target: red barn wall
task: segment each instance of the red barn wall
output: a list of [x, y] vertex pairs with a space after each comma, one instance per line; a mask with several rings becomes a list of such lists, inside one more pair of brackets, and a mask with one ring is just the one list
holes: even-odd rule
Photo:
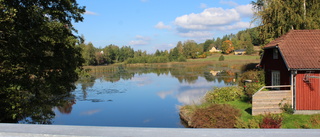
[[275, 48], [268, 48], [270, 49], [265, 49], [264, 52], [263, 57], [260, 63], [261, 67], [265, 70], [265, 81], [267, 86], [270, 86], [271, 84], [271, 72], [276, 70], [279, 71], [280, 71], [280, 85], [291, 85], [291, 74], [288, 70], [280, 53], [280, 51], [278, 55], [278, 59], [273, 59], [273, 49]]
[[312, 73], [306, 72], [298, 72], [298, 74], [296, 76], [296, 110], [320, 110], [320, 89], [319, 87], [320, 83], [320, 79], [318, 78], [309, 78], [309, 82], [305, 81], [304, 79], [306, 75], [320, 77], [320, 73], [318, 72], [310, 72]]

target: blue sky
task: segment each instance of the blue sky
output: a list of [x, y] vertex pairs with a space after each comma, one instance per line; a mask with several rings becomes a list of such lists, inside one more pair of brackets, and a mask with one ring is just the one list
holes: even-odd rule
[[157, 50], [168, 50], [174, 48], [178, 41], [194, 40], [198, 43], [203, 43], [206, 39], [210, 39], [220, 37], [224, 35], [237, 32], [253, 26], [250, 22], [252, 19], [253, 14], [250, 3], [253, 0], [78, 0], [79, 6], [86, 6], [86, 12], [84, 15], [84, 22], [77, 23], [73, 24], [78, 31], [78, 35], [84, 34], [87, 43], [92, 42], [94, 46], [103, 48], [108, 45], [113, 44], [120, 46], [130, 46], [137, 50], [146, 50], [149, 54]]

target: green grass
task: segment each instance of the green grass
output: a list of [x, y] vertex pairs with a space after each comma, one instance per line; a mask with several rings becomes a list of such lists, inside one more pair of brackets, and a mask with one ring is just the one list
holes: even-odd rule
[[229, 104], [238, 109], [240, 109], [241, 115], [240, 119], [245, 120], [243, 121], [248, 121], [248, 120], [253, 118], [253, 115], [252, 117], [251, 112], [252, 104], [241, 101], [237, 100], [239, 101], [235, 101], [227, 102], [227, 104]]
[[[315, 116], [317, 115], [297, 115], [283, 114], [283, 123], [282, 128], [319, 128], [319, 124], [318, 127], [312, 126], [312, 124], [310, 122], [311, 117]], [[320, 116], [319, 113], [318, 115]], [[319, 120], [320, 122], [320, 119]]]
[[259, 62], [260, 60], [260, 56], [254, 55], [223, 55], [225, 59], [223, 60], [225, 61], [219, 61], [219, 57], [223, 54], [215, 54], [211, 56], [206, 57], [208, 58], [193, 59], [189, 59], [186, 61], [190, 62], [211, 61], [227, 62], [232, 61], [250, 61]]

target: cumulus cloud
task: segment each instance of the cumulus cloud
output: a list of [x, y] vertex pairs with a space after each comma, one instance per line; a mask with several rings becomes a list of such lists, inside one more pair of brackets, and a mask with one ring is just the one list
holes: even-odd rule
[[90, 15], [99, 15], [96, 13], [91, 11], [87, 11], [83, 14]]
[[188, 29], [202, 30], [209, 29], [213, 26], [223, 25], [230, 24], [232, 23], [240, 20], [240, 16], [238, 12], [234, 9], [211, 8], [210, 8], [207, 9], [206, 9], [201, 13], [197, 14], [193, 13], [188, 15], [184, 15], [175, 19], [175, 24], [180, 27]]
[[138, 35], [134, 38], [136, 39], [131, 41], [130, 40], [129, 45], [145, 45], [149, 44], [149, 43], [151, 39], [150, 37], [146, 37], [139, 35]]
[[252, 6], [251, 4], [243, 5], [239, 5], [231, 1], [225, 1], [223, 0], [219, 3], [227, 4], [234, 7], [230, 9], [226, 9], [214, 7], [205, 9], [200, 13], [192, 13], [177, 17], [174, 22], [176, 31], [178, 35], [189, 38], [201, 40], [211, 38], [218, 32], [216, 31], [222, 31], [227, 32], [230, 30], [244, 29], [252, 27], [250, 23], [243, 20], [253, 16]]
[[165, 99], [168, 95], [170, 95], [174, 94], [174, 91], [161, 91], [163, 92], [158, 92], [157, 94], [161, 99]]
[[240, 5], [235, 8], [238, 13], [243, 17], [252, 17], [253, 15], [253, 13], [252, 4], [248, 4], [246, 5]]
[[171, 29], [171, 26], [170, 25], [166, 25], [162, 22], [160, 22], [154, 26], [156, 27], [154, 28], [161, 29]]
[[195, 38], [204, 37], [208, 38], [209, 36], [209, 38], [212, 37], [213, 34], [211, 32], [207, 31], [190, 31], [186, 32], [179, 32], [179, 35], [185, 37], [191, 37]]
[[204, 9], [208, 7], [207, 6], [205, 3], [201, 3], [200, 6], [200, 8]]
[[232, 1], [229, 1], [221, 0], [220, 3], [223, 4], [231, 6], [238, 6], [238, 4]]

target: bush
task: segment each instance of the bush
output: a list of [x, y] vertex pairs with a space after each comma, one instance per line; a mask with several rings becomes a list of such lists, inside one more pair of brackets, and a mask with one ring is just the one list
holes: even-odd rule
[[280, 128], [282, 124], [282, 121], [283, 119], [281, 115], [272, 114], [268, 113], [269, 114], [264, 115], [262, 121], [259, 126], [261, 127], [259, 128]]
[[247, 128], [245, 129], [249, 128], [251, 129], [255, 128], [259, 128], [260, 121], [258, 119], [252, 118], [254, 119], [249, 119], [248, 122], [243, 120], [239, 118], [238, 118], [235, 125], [235, 128]]
[[208, 92], [205, 96], [204, 98], [206, 102], [215, 103], [224, 103], [228, 101], [231, 101], [240, 100], [240, 99], [243, 95], [242, 88], [241, 88], [237, 86], [232, 86], [230, 87], [214, 88], [213, 91]]
[[247, 98], [246, 101], [250, 102], [252, 101], [252, 97], [260, 88], [264, 86], [264, 84], [258, 83], [247, 83], [245, 87], [243, 93], [244, 91], [244, 96], [245, 94]]
[[[247, 97], [247, 101], [251, 102], [252, 100], [252, 95], [256, 93], [259, 89], [265, 85], [264, 83], [265, 79], [264, 75], [264, 71], [250, 70], [251, 71], [244, 72], [241, 76], [239, 82], [239, 86], [241, 86], [245, 87], [244, 89], [244, 93]], [[252, 82], [250, 83], [246, 83], [245, 85], [245, 80], [252, 80]]]
[[178, 61], [179, 62], [186, 62], [188, 60], [183, 56], [179, 56]]
[[279, 102], [280, 109], [285, 113], [289, 114], [293, 114], [294, 112], [294, 110], [291, 104], [285, 103], [283, 105], [282, 101], [280, 104]]
[[230, 105], [226, 104], [213, 104], [206, 108], [198, 108], [194, 113], [191, 120], [191, 125], [189, 126], [196, 128], [234, 128], [235, 122], [236, 124], [237, 119], [240, 115], [240, 111], [239, 110], [234, 108]]
[[224, 59], [225, 59], [223, 55], [222, 54], [219, 58], [219, 61], [224, 61]]
[[247, 80], [252, 80], [252, 82], [257, 83], [263, 84], [265, 83], [265, 79], [264, 72], [263, 70], [251, 70], [244, 72], [241, 76], [239, 82], [239, 83], [240, 86], [244, 86], [244, 81]]

